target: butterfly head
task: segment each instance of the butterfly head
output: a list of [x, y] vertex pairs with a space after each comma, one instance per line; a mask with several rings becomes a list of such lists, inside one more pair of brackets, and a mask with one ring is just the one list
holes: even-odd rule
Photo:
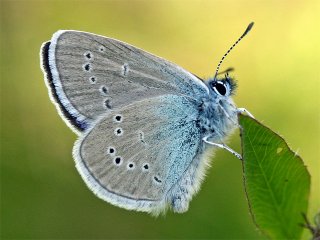
[[232, 95], [233, 95], [235, 91], [237, 86], [235, 80], [232, 78], [227, 74], [226, 74], [224, 78], [218, 78], [216, 77], [207, 81], [208, 87], [211, 95], [215, 96], [217, 98], [227, 98]]
[[235, 81], [227, 74], [223, 77], [218, 77], [216, 76], [207, 80], [205, 83], [209, 91], [207, 98], [203, 98], [203, 101], [201, 106], [200, 123], [201, 129], [205, 129], [203, 132], [204, 136], [209, 135], [213, 138], [216, 137], [215, 141], [224, 138], [235, 128], [237, 120], [237, 109], [233, 101], [231, 96], [234, 94], [236, 86]]

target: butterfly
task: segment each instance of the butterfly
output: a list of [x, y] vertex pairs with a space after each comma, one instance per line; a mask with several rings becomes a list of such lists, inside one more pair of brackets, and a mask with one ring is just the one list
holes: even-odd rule
[[199, 189], [209, 162], [209, 153], [210, 145], [227, 150], [241, 159], [240, 155], [223, 143], [223, 139], [237, 127], [237, 113], [248, 112], [242, 108], [237, 108], [231, 98], [237, 85], [227, 72], [223, 78], [218, 75], [219, 68], [227, 53], [252, 29], [252, 22], [241, 36], [222, 58], [216, 70], [215, 76], [205, 81], [183, 69], [175, 64], [121, 41], [85, 32], [67, 30], [55, 32], [50, 41], [43, 43], [40, 54], [42, 68], [51, 99], [63, 120], [79, 137], [74, 146], [73, 151], [76, 167], [87, 186], [100, 198], [112, 204], [126, 209], [146, 212], [156, 215], [164, 212], [169, 208], [178, 213], [187, 211], [192, 197]]

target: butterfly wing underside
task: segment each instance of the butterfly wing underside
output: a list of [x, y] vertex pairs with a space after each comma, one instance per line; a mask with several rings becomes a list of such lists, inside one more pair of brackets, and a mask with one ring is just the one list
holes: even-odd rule
[[119, 108], [133, 102], [152, 97], [170, 94], [176, 94], [199, 98], [208, 91], [204, 83], [193, 75], [176, 65], [130, 45], [117, 40], [79, 31], [58, 31], [53, 36], [50, 42], [45, 43], [42, 48], [42, 67], [46, 75], [48, 88], [50, 89], [52, 99], [63, 118], [72, 129], [80, 132], [91, 126], [99, 116], [113, 109]]
[[[94, 127], [90, 129], [78, 141], [74, 149], [74, 154], [76, 161], [76, 165], [83, 178], [91, 190], [99, 197], [115, 205], [129, 209], [149, 212], [157, 214], [165, 210], [166, 206], [170, 205], [178, 211], [181, 204], [186, 207], [191, 197], [182, 200], [179, 191], [192, 191], [185, 184], [193, 185], [191, 174], [195, 174], [195, 164], [198, 164], [198, 159], [202, 152], [202, 144], [199, 127], [197, 125], [197, 107], [186, 97], [167, 95], [143, 100], [107, 113], [97, 121]], [[192, 171], [186, 179], [185, 174]], [[187, 209], [179, 209], [184, 211]]]

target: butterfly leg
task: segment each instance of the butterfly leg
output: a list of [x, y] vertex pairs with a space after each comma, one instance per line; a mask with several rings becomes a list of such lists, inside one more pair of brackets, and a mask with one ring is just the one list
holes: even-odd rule
[[255, 118], [254, 117], [247, 109], [243, 108], [237, 108], [237, 112], [240, 113], [244, 113], [251, 117], [251, 118]]
[[238, 159], [242, 160], [242, 158], [241, 154], [238, 153], [226, 145], [222, 143], [214, 143], [207, 140], [209, 136], [208, 136], [204, 138], [203, 139], [204, 142], [213, 146], [214, 146], [224, 149], [228, 151], [238, 158]]

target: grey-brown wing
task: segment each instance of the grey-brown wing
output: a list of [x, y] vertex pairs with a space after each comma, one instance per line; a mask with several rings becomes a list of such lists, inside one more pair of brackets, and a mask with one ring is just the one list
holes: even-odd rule
[[68, 119], [69, 126], [81, 131], [89, 127], [98, 117], [111, 109], [118, 108], [142, 99], [169, 94], [184, 95], [200, 99], [203, 94], [207, 94], [208, 90], [204, 83], [193, 75], [176, 65], [123, 42], [117, 40], [79, 31], [58, 31], [53, 36], [50, 42], [45, 43], [42, 48], [42, 66], [45, 73], [52, 98], [63, 117]]
[[[156, 214], [165, 210], [166, 206], [171, 205], [177, 211], [185, 211], [191, 198], [188, 196], [183, 203], [184, 209], [180, 206], [182, 191], [191, 191], [194, 178], [195, 167], [199, 162], [193, 163], [196, 158], [198, 162], [203, 149], [200, 130], [197, 124], [198, 114], [197, 107], [184, 97], [178, 96], [162, 96], [143, 100], [107, 113], [90, 129], [83, 136], [75, 145], [74, 152], [77, 168], [90, 189], [103, 199], [115, 205], [129, 209], [149, 212]], [[174, 205], [179, 199], [179, 207]]]

